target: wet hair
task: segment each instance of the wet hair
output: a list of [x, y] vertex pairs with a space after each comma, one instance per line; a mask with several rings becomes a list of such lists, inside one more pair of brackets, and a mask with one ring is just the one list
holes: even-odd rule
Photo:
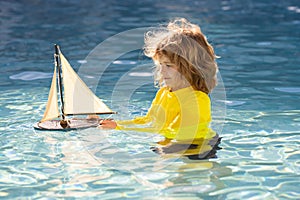
[[[173, 64], [177, 66], [180, 73], [189, 83], [194, 89], [202, 91], [206, 93], [210, 93], [217, 83], [216, 75], [218, 68], [216, 61], [215, 62], [216, 56], [213, 47], [211, 46], [202, 32], [199, 26], [191, 23], [183, 18], [178, 18], [171, 21], [166, 25], [147, 32], [145, 35], [145, 42], [144, 51], [145, 55], [152, 58], [157, 64], [161, 57], [166, 56]], [[160, 71], [160, 65], [157, 65], [154, 72], [154, 83], [160, 87], [163, 87], [163, 80]]]

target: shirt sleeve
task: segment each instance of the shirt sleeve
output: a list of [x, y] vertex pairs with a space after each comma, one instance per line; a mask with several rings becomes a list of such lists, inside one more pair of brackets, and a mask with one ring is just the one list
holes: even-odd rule
[[170, 112], [167, 114], [171, 114], [172, 121], [169, 121], [166, 125], [159, 128], [150, 125], [152, 121], [151, 112], [153, 105], [157, 103], [158, 98], [160, 98], [161, 91], [159, 90], [146, 116], [138, 117], [132, 120], [121, 121], [117, 121], [117, 125], [116, 129], [121, 130], [126, 130], [146, 132], [157, 133], [162, 135], [170, 139], [175, 139], [179, 141], [189, 141], [194, 140], [198, 138], [212, 138], [217, 134], [209, 128], [209, 124], [211, 120], [210, 107], [210, 99], [206, 94], [198, 93], [186, 95], [186, 94], [179, 97], [179, 101], [180, 113], [174, 113]]
[[127, 128], [124, 126], [129, 125], [141, 125], [150, 123], [152, 121], [151, 112], [152, 109], [154, 104], [156, 104], [162, 93], [163, 89], [161, 88], [156, 94], [155, 98], [154, 98], [150, 107], [146, 115], [144, 116], [140, 116], [135, 118], [131, 120], [127, 120], [117, 121], [117, 129], [121, 130]]

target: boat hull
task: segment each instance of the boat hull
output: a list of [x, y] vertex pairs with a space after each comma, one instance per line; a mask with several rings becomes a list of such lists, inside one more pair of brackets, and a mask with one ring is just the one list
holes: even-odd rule
[[101, 119], [86, 119], [75, 118], [71, 119], [68, 119], [68, 126], [65, 128], [64, 128], [60, 125], [60, 121], [62, 120], [50, 120], [43, 122], [39, 122], [34, 125], [34, 129], [39, 130], [49, 130], [62, 131], [66, 131], [80, 129], [84, 129], [92, 127], [96, 127], [98, 126]]

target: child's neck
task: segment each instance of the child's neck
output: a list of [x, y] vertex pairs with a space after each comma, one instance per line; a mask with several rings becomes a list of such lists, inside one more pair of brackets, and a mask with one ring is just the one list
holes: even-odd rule
[[185, 88], [190, 87], [190, 86], [188, 83], [187, 85], [183, 85], [176, 87], [170, 88], [171, 93], [172, 92]]

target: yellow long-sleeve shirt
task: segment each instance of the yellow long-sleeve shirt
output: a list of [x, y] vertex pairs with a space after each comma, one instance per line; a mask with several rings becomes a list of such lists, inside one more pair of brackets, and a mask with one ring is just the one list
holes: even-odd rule
[[146, 116], [138, 117], [132, 120], [122, 121], [117, 121], [117, 129], [122, 130], [131, 130], [148, 132], [159, 133], [169, 139], [175, 139], [178, 141], [192, 141], [198, 139], [208, 139], [213, 137], [217, 134], [208, 127], [211, 120], [211, 114], [210, 99], [207, 94], [200, 91], [195, 90], [191, 87], [181, 89], [171, 92], [167, 87], [163, 87], [158, 91]]

